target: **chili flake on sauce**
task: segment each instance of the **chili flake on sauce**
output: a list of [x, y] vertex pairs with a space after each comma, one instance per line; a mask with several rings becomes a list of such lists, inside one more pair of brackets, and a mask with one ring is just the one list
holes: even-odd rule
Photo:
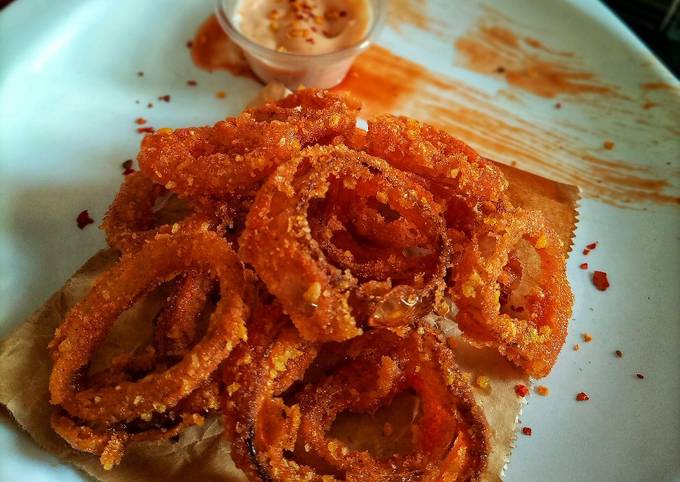
[[526, 436], [530, 436], [532, 435], [532, 431], [531, 427], [523, 427], [522, 429], [522, 433]]

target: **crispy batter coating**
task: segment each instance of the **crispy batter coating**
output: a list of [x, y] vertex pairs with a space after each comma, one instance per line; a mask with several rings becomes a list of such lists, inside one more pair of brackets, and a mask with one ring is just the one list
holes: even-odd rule
[[[420, 187], [384, 161], [341, 146], [309, 148], [277, 169], [259, 191], [247, 218], [245, 230], [240, 239], [240, 256], [253, 265], [271, 293], [277, 297], [305, 339], [324, 341], [341, 341], [360, 334], [364, 323], [393, 326], [407, 323], [422, 310], [428, 312], [441, 298], [445, 271], [449, 261], [449, 249], [442, 219]], [[398, 254], [388, 248], [383, 258], [356, 255], [346, 246], [338, 246], [342, 253], [328, 249], [332, 243], [335, 226], [323, 218], [314, 226], [315, 213], [337, 182], [348, 190], [356, 189], [360, 198], [362, 192], [376, 190], [404, 217], [417, 223], [422, 232], [432, 237], [432, 256], [423, 256], [421, 265], [411, 262], [411, 273], [403, 279], [392, 280], [388, 275], [395, 267], [402, 268], [410, 261], [401, 249]], [[366, 246], [364, 250], [378, 255], [383, 249]]]
[[[517, 210], [500, 216], [486, 218], [465, 249], [458, 264], [452, 296], [459, 310], [455, 318], [459, 326], [468, 337], [480, 344], [497, 347], [501, 353], [532, 376], [539, 377], [546, 376], [554, 364], [566, 337], [573, 299], [567, 278], [561, 241], [538, 212]], [[540, 274], [531, 277], [532, 282], [523, 293], [513, 294], [520, 289], [520, 280], [523, 276], [522, 258], [529, 259], [525, 251], [521, 255], [516, 251], [522, 241], [527, 242], [540, 258]]]
[[429, 190], [442, 207], [448, 228], [452, 231], [453, 239], [457, 238], [457, 232], [462, 232], [469, 240], [469, 235], [483, 217], [506, 209], [508, 204], [505, 194], [507, 187], [507, 181], [501, 171], [491, 163], [483, 158], [470, 146], [439, 129], [406, 117], [398, 117], [386, 114], [369, 121], [367, 137], [367, 152], [385, 159], [398, 168], [416, 175]]
[[465, 143], [434, 127], [406, 117], [397, 117], [389, 115], [382, 115], [368, 122], [367, 151], [372, 154], [383, 158], [400, 169], [414, 173], [426, 179], [454, 189], [465, 197], [475, 201], [498, 201], [507, 186], [507, 182], [501, 172], [489, 162], [480, 157], [478, 153]]
[[248, 343], [240, 345], [225, 364], [223, 378], [227, 394], [225, 409], [227, 423], [226, 432], [231, 442], [232, 457], [236, 465], [245, 472], [249, 479], [257, 481], [290, 480], [307, 480], [295, 476], [302, 474], [293, 469], [293, 478], [287, 478], [278, 468], [287, 466], [286, 453], [294, 449], [301, 412], [296, 405], [288, 406], [281, 396], [296, 382], [302, 379], [318, 352], [319, 343], [304, 341], [287, 316], [283, 315], [280, 305], [276, 302], [268, 305], [260, 303], [254, 310], [254, 315], [248, 327], [249, 333]]
[[[234, 461], [251, 480], [270, 481], [304, 480], [329, 482], [343, 480], [350, 482], [406, 480], [419, 481], [450, 481], [477, 480], [484, 468], [489, 448], [487, 427], [483, 414], [474, 401], [467, 383], [457, 368], [451, 352], [433, 333], [410, 332], [403, 338], [386, 329], [377, 330], [340, 344], [309, 348], [292, 327], [283, 323], [256, 342], [237, 348], [241, 355], [226, 372], [225, 383], [233, 388], [228, 400], [234, 417], [230, 422]], [[328, 437], [327, 432], [340, 411], [371, 412], [391, 401], [396, 395], [410, 389], [420, 395], [423, 410], [414, 427], [414, 449], [407, 454], [378, 459], [365, 451], [353, 451], [338, 440]], [[316, 368], [321, 375], [304, 381], [301, 389], [296, 390], [293, 382], [301, 378], [316, 355], [323, 357]]]
[[[112, 423], [131, 420], [145, 414], [162, 413], [186, 397], [203, 383], [238, 343], [246, 338], [245, 321], [248, 316], [248, 308], [244, 300], [246, 281], [240, 261], [228, 244], [212, 231], [179, 233], [173, 236], [161, 235], [147, 243], [137, 252], [123, 257], [118, 265], [101, 276], [86, 297], [72, 308], [50, 344], [54, 364], [49, 383], [51, 403], [62, 406], [69, 414], [85, 421]], [[163, 372], [153, 373], [137, 381], [125, 381], [118, 385], [95, 388], [83, 388], [76, 385], [79, 372], [86, 366], [95, 349], [102, 341], [120, 313], [129, 307], [144, 294], [164, 280], [171, 279], [189, 270], [198, 270], [208, 274], [219, 282], [220, 300], [211, 316], [206, 333], [181, 360]]]
[[[332, 373], [313, 385], [307, 385], [298, 398], [301, 416], [299, 439], [308, 452], [319, 457], [344, 476], [343, 480], [357, 482], [404, 480], [418, 481], [463, 480], [477, 480], [484, 469], [489, 449], [487, 425], [483, 414], [473, 398], [468, 384], [457, 367], [451, 351], [435, 334], [421, 327], [421, 330], [410, 332], [402, 338], [388, 330], [380, 330], [369, 333], [348, 342], [346, 361]], [[341, 412], [372, 413], [381, 406], [389, 404], [394, 397], [408, 389], [413, 390], [420, 398], [422, 410], [413, 427], [413, 450], [406, 454], [395, 454], [383, 459], [378, 459], [366, 451], [354, 451], [338, 440], [328, 438], [327, 434], [334, 420]]]
[[187, 198], [220, 199], [233, 192], [247, 192], [260, 184], [278, 165], [296, 155], [303, 146], [327, 142], [355, 126], [358, 109], [357, 104], [344, 97], [313, 90], [303, 90], [281, 101], [246, 111], [237, 117], [218, 122], [214, 126], [171, 130], [162, 129], [144, 138], [138, 158], [141, 170], [154, 181]]

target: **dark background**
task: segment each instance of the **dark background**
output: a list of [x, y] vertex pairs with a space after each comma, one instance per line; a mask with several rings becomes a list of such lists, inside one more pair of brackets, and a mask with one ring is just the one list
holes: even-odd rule
[[680, 0], [602, 0], [605, 4], [627, 24], [676, 76], [680, 76]]
[[[680, 0], [600, 0], [627, 24], [676, 76], [680, 76]], [[10, 4], [14, 0], [0, 0], [0, 10]]]

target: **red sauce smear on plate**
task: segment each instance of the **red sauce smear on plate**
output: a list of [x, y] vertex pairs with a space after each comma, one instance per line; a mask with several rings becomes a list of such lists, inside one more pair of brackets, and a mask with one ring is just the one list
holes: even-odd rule
[[231, 41], [220, 25], [215, 15], [211, 15], [201, 24], [190, 44], [192, 60], [197, 67], [211, 72], [217, 70], [226, 70], [237, 76], [253, 77], [253, 76], [241, 49]]
[[579, 185], [587, 196], [624, 208], [634, 201], [680, 204], [680, 198], [665, 191], [671, 187], [671, 177], [656, 172], [649, 166], [628, 160], [606, 159], [596, 156], [597, 152], [578, 146], [577, 139], [566, 137], [564, 133], [545, 125], [537, 125], [523, 118], [516, 112], [500, 106], [493, 95], [442, 74], [430, 70], [379, 45], [374, 45], [357, 58], [344, 81], [333, 90], [347, 90], [364, 102], [362, 116], [367, 118], [387, 112], [412, 116], [444, 129], [469, 143], [487, 157], [508, 163], [520, 160], [519, 168], [532, 171], [557, 180]]
[[573, 95], [586, 93], [603, 94], [613, 94], [615, 89], [598, 81], [593, 73], [581, 70], [572, 62], [567, 60], [575, 55], [570, 52], [562, 52], [548, 48], [536, 39], [530, 38], [522, 39], [508, 28], [497, 25], [483, 23], [455, 41], [455, 47], [462, 54], [464, 67], [481, 73], [502, 75], [510, 85], [542, 97], [551, 98], [561, 94], [569, 94]]

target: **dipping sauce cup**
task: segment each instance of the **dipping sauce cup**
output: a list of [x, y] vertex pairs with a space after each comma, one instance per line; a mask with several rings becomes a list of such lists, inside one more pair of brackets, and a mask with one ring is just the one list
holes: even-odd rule
[[[355, 58], [371, 44], [383, 25], [387, 14], [387, 0], [365, 0], [368, 14], [365, 31], [354, 44], [326, 53], [300, 53], [278, 50], [257, 43], [244, 35], [239, 28], [239, 21], [243, 21], [240, 11], [242, 3], [256, 0], [216, 0], [216, 16], [221, 26], [232, 41], [242, 49], [245, 57], [254, 73], [264, 82], [279, 81], [291, 89], [297, 89], [300, 85], [311, 88], [329, 88], [338, 84], [343, 80]], [[251, 21], [267, 22], [267, 18], [258, 18]]]

